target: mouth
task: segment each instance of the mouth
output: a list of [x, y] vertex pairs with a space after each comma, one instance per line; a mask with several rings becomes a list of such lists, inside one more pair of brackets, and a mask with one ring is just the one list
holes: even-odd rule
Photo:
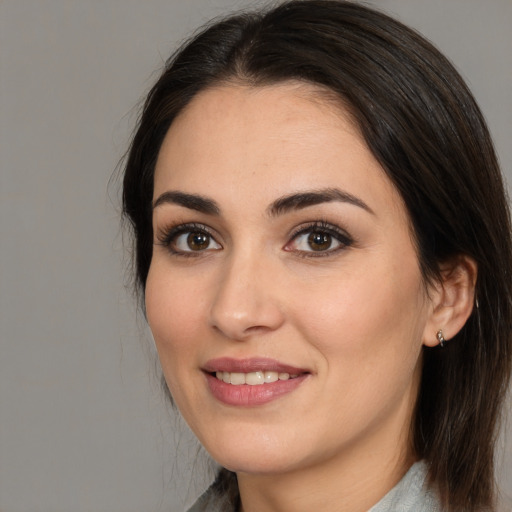
[[254, 358], [241, 360], [229, 358], [221, 358], [208, 361], [203, 368], [211, 392], [217, 399], [226, 404], [247, 406], [252, 405], [260, 405], [271, 401], [296, 389], [312, 373], [308, 370], [281, 363], [275, 360], [264, 358]]
[[285, 381], [299, 377], [300, 374], [290, 374], [286, 372], [268, 371], [258, 371], [246, 373], [217, 371], [214, 373], [210, 373], [210, 375], [214, 376], [225, 383], [235, 385], [243, 385], [245, 384], [251, 386], [266, 384], [270, 384], [279, 381]]

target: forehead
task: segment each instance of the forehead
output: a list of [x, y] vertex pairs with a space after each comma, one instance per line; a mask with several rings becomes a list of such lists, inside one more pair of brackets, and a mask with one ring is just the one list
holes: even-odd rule
[[230, 201], [247, 193], [247, 200], [261, 199], [267, 205], [276, 196], [306, 189], [340, 187], [355, 195], [362, 194], [385, 207], [391, 207], [401, 202], [397, 191], [367, 147], [353, 119], [333, 97], [317, 87], [301, 83], [285, 83], [263, 87], [253, 87], [238, 85], [225, 85], [209, 89], [198, 94], [171, 125], [162, 145], [155, 172], [155, 197], [169, 189], [179, 189], [185, 192], [215, 195], [218, 200]]
[[[298, 81], [291, 81], [265, 86], [253, 86], [234, 83], [229, 83], [209, 88], [197, 94], [176, 118], [170, 128], [170, 132], [181, 131], [192, 124], [198, 138], [203, 136], [202, 140], [212, 142], [217, 135], [221, 136], [227, 131], [232, 130], [233, 142], [247, 142], [241, 138], [248, 133], [239, 129], [251, 130], [251, 138], [255, 139], [262, 135], [268, 145], [275, 136], [302, 144], [315, 138], [315, 131], [309, 131], [307, 139], [303, 130], [311, 128], [316, 124], [328, 128], [349, 132], [364, 145], [357, 124], [336, 94], [329, 89]], [[212, 131], [213, 126], [218, 130]]]

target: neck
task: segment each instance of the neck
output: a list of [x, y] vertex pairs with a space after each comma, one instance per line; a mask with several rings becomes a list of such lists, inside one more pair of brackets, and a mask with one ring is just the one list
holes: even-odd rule
[[341, 510], [348, 512], [366, 512], [388, 493], [401, 479], [413, 463], [411, 459], [380, 464], [368, 461], [355, 467], [340, 469], [338, 462], [334, 460], [323, 464], [321, 469], [313, 467], [308, 471], [291, 472], [284, 475], [237, 475], [242, 505], [240, 512], [286, 512], [292, 510], [299, 512], [318, 510], [325, 512], [337, 512]]
[[397, 428], [397, 424], [392, 421], [386, 428], [381, 427], [371, 434], [366, 432], [362, 439], [357, 440], [337, 454], [318, 463], [273, 474], [259, 474], [237, 473], [242, 506], [240, 512], [302, 512], [314, 510], [325, 512], [366, 512], [389, 492], [398, 483], [416, 459], [411, 453], [409, 439], [409, 429]]

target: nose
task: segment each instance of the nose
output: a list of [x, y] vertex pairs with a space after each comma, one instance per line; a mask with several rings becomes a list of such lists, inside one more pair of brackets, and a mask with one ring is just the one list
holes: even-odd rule
[[243, 341], [254, 335], [271, 332], [279, 328], [284, 323], [284, 314], [279, 299], [279, 271], [267, 261], [253, 254], [247, 254], [239, 257], [232, 256], [226, 263], [219, 275], [217, 287], [211, 307], [210, 322], [213, 328], [232, 340]]

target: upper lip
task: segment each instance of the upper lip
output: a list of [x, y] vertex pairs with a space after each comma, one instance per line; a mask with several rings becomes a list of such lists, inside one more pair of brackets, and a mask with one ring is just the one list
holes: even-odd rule
[[209, 373], [217, 372], [242, 373], [247, 373], [259, 371], [273, 371], [281, 373], [298, 374], [310, 373], [307, 369], [292, 366], [273, 359], [256, 357], [254, 358], [238, 359], [225, 357], [208, 360], [202, 369]]

